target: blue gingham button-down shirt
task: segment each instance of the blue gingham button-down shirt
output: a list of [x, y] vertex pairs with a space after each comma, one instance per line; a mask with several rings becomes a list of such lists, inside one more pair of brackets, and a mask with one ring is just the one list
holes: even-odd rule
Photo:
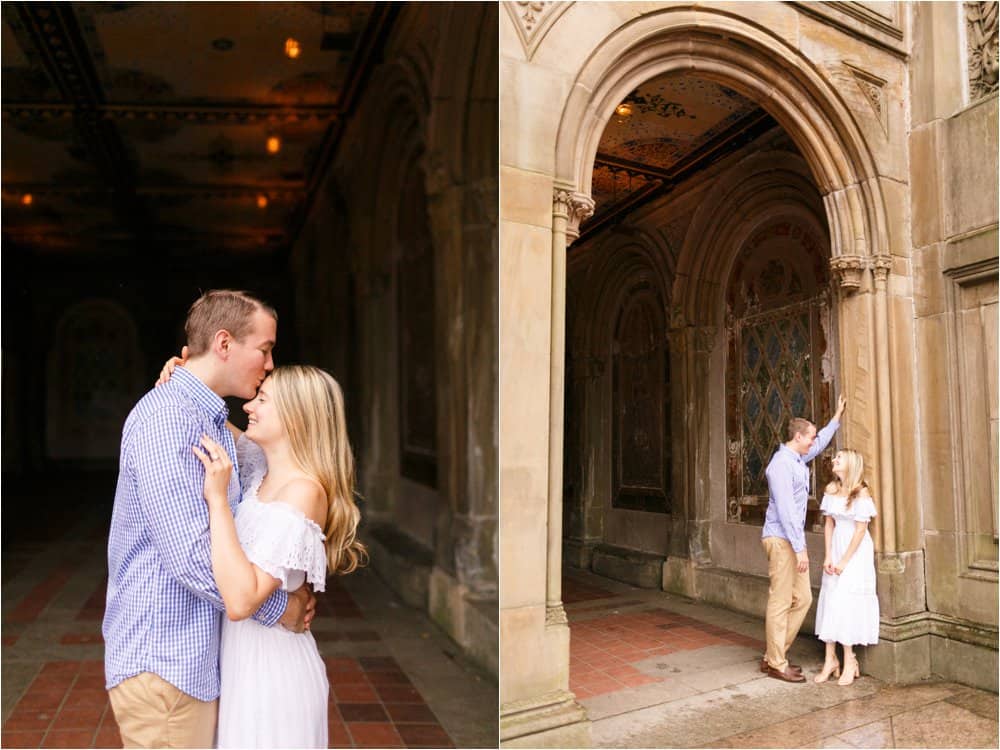
[[809, 469], [807, 465], [826, 448], [839, 427], [839, 421], [831, 420], [817, 435], [810, 452], [803, 456], [782, 444], [769, 462], [766, 472], [769, 490], [769, 500], [761, 538], [776, 537], [787, 539], [796, 553], [801, 552], [806, 546], [804, 530], [809, 492]]
[[[189, 371], [177, 366], [169, 382], [147, 393], [134, 407], [124, 425], [108, 551], [109, 575], [104, 623], [106, 688], [110, 688], [141, 672], [153, 672], [188, 695], [207, 702], [220, 696], [219, 645], [223, 604], [212, 574], [207, 504], [203, 496], [204, 468], [191, 450], [205, 433], [224, 446], [236, 466], [235, 444], [225, 424], [227, 410], [225, 402]], [[276, 590], [254, 617], [267, 626], [275, 625], [287, 606], [287, 593]], [[229, 503], [234, 511], [241, 498], [238, 478], [235, 471], [229, 486]]]

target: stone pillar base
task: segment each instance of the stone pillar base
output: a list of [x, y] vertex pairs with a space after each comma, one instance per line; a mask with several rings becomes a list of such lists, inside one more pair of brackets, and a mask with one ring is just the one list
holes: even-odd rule
[[862, 658], [863, 668], [866, 673], [888, 682], [909, 683], [934, 676], [991, 691], [998, 691], [998, 629], [930, 612], [922, 612], [915, 615], [882, 621], [880, 629], [880, 641], [878, 645], [867, 648]]
[[863, 673], [888, 683], [907, 684], [925, 679], [931, 675], [930, 639], [927, 635], [896, 642], [880, 638], [879, 644], [858, 649], [859, 662]]
[[434, 567], [429, 577], [428, 594], [428, 611], [432, 620], [460, 645], [467, 656], [494, 677], [498, 676], [498, 651], [497, 647], [499, 634], [496, 600], [475, 601], [470, 599], [468, 588], [440, 568]]
[[500, 717], [500, 746], [514, 748], [586, 748], [591, 746], [590, 722], [587, 718], [585, 710], [577, 703], [573, 694], [559, 689], [536, 698], [502, 705]]

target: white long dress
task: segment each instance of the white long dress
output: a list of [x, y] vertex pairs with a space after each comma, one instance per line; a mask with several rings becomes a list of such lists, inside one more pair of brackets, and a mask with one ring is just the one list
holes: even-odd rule
[[[220, 748], [327, 748], [327, 708], [329, 688], [325, 667], [310, 631], [298, 635], [278, 625], [267, 627], [250, 618], [235, 622], [223, 620], [220, 657], [221, 683], [217, 742]], [[326, 560], [322, 530], [297, 509], [281, 501], [261, 502], [256, 494], [267, 468], [262, 449], [246, 437], [241, 437], [236, 447], [244, 498], [236, 510], [235, 523], [242, 548], [250, 561], [282, 582], [281, 588], [291, 592], [308, 579], [316, 592], [325, 590]]]
[[[840, 575], [823, 574], [816, 616], [816, 633], [820, 640], [850, 645], [870, 645], [878, 643], [879, 621], [879, 605], [876, 593], [876, 579], [872, 538], [867, 529], [857, 549]], [[821, 505], [822, 514], [834, 517], [835, 524], [831, 540], [831, 560], [835, 564], [842, 558], [852, 539], [856, 521], [870, 521], [877, 513], [871, 498], [856, 498], [849, 509], [846, 508], [846, 497], [824, 495]]]

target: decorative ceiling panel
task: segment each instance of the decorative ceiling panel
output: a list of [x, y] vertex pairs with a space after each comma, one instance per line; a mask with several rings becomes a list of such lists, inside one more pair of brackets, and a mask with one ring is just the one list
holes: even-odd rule
[[[154, 2], [48, 3], [6, 2], [2, 9], [3, 198], [5, 238], [38, 250], [65, 248], [75, 233], [81, 245], [104, 242], [190, 252], [252, 248], [285, 249], [326, 165], [320, 161], [343, 124], [343, 120], [376, 58], [400, 9], [397, 3], [347, 2]], [[301, 54], [293, 58], [284, 53], [287, 39], [297, 40]], [[268, 138], [280, 138], [280, 148], [269, 152]]]
[[691, 75], [668, 74], [650, 79], [628, 94], [618, 106], [606, 126], [599, 144], [591, 185], [596, 213], [580, 228], [585, 235], [659, 195], [775, 126], [776, 122], [755, 102], [719, 83]]

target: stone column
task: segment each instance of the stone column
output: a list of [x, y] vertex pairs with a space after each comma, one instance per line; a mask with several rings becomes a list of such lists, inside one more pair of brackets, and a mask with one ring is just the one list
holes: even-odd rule
[[445, 504], [437, 522], [433, 568], [429, 585], [429, 610], [431, 617], [479, 663], [492, 673], [498, 671], [495, 602], [497, 594], [497, 547], [495, 458], [497, 445], [496, 404], [493, 390], [496, 343], [496, 207], [496, 179], [485, 179], [471, 186], [452, 182], [440, 156], [432, 155], [426, 159], [428, 208], [435, 245], [435, 286], [437, 290], [435, 318], [438, 383], [438, 491]]
[[[563, 384], [566, 274], [565, 257], [567, 242], [575, 236], [580, 221], [594, 206], [588, 197], [559, 186], [547, 196], [551, 205], [551, 230], [526, 222], [517, 205], [504, 206], [502, 286], [512, 292], [500, 300], [505, 324], [501, 341], [501, 392], [505, 395], [501, 423], [509, 425], [501, 455], [504, 578], [501, 582], [501, 697], [500, 740], [503, 747], [585, 747], [590, 745], [589, 721], [569, 689], [569, 629], [561, 601]], [[509, 180], [522, 184], [540, 203], [546, 196], [540, 185], [527, 186], [532, 177], [510, 170]], [[524, 406], [547, 406], [547, 419], [539, 419]], [[547, 374], [549, 382], [546, 401], [534, 389]], [[541, 465], [531, 446], [544, 447], [546, 457]], [[549, 291], [548, 304], [535, 304]], [[539, 426], [547, 432], [541, 439]]]

